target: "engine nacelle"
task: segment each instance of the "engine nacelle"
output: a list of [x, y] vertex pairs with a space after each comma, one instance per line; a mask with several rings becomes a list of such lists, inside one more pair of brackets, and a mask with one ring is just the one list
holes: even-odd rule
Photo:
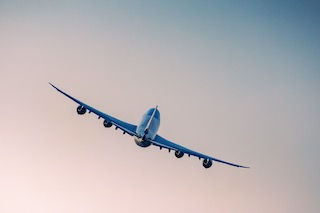
[[203, 167], [207, 169], [211, 167], [212, 165], [212, 160], [208, 159], [204, 159], [203, 162]]
[[86, 109], [85, 107], [80, 105], [80, 106], [77, 107], [77, 112], [80, 116], [81, 115], [85, 114], [87, 110]]
[[104, 127], [109, 128], [113, 125], [112, 124], [111, 121], [106, 120], [105, 119], [103, 123]]
[[184, 153], [181, 151], [177, 150], [176, 152], [175, 150], [175, 156], [178, 158], [180, 158], [184, 156]]

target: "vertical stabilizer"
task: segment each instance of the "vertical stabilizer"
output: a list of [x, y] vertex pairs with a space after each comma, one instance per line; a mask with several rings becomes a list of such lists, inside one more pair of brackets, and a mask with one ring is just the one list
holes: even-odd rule
[[145, 134], [147, 134], [152, 121], [154, 117], [158, 107], [157, 105], [154, 109], [154, 110], [151, 116], [150, 117], [150, 118], [146, 126], [145, 131], [144, 129]]

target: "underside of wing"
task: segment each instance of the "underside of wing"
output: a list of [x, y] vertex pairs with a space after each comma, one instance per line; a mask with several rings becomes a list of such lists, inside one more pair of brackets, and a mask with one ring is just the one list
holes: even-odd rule
[[104, 126], [107, 127], [111, 127], [113, 124], [118, 130], [118, 128], [122, 130], [123, 132], [128, 134], [132, 136], [135, 136], [136, 134], [136, 125], [130, 124], [122, 121], [109, 115], [102, 112], [88, 105], [69, 95], [61, 90], [52, 84], [50, 82], [49, 84], [59, 92], [61, 93], [75, 102], [79, 104], [78, 108], [77, 109], [78, 114], [83, 114], [87, 112], [87, 110], [90, 114], [91, 112], [97, 115], [99, 119], [102, 118], [104, 119]]
[[170, 150], [174, 150], [176, 151], [175, 155], [179, 158], [186, 154], [190, 156], [194, 156], [200, 158], [198, 159], [203, 159], [203, 165], [206, 169], [207, 168], [211, 167], [212, 163], [212, 161], [216, 161], [217, 162], [226, 164], [232, 166], [244, 168], [248, 168], [250, 167], [243, 166], [236, 164], [217, 159], [200, 153], [196, 152], [192, 150], [179, 145], [172, 142], [158, 135], [157, 135], [154, 140], [150, 141], [153, 145], [158, 146], [161, 148], [165, 148]]

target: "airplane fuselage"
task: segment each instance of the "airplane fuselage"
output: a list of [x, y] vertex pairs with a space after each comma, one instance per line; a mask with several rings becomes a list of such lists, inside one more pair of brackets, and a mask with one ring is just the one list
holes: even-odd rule
[[136, 130], [137, 135], [139, 135], [139, 137], [134, 136], [134, 140], [137, 145], [141, 147], [147, 147], [151, 145], [151, 143], [150, 142], [145, 140], [145, 139], [149, 139], [153, 140], [156, 136], [160, 125], [160, 114], [157, 108], [151, 108], [143, 115], [141, 121], [137, 127]]

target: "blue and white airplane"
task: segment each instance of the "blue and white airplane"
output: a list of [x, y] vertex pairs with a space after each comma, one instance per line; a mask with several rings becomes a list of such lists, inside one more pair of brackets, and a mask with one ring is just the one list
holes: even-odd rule
[[126, 133], [134, 137], [134, 140], [137, 145], [141, 147], [147, 147], [151, 145], [157, 146], [161, 149], [164, 148], [169, 150], [169, 152], [174, 149], [176, 158], [181, 158], [185, 154], [189, 156], [195, 156], [203, 160], [203, 167], [207, 169], [211, 167], [213, 161], [237, 167], [246, 168], [250, 168], [248, 167], [239, 165], [231, 163], [208, 156], [194, 151], [174, 143], [164, 138], [157, 134], [160, 124], [160, 115], [159, 111], [157, 107], [149, 109], [143, 116], [139, 125], [138, 126], [124, 122], [120, 120], [102, 112], [84, 103], [69, 95], [62, 91], [51, 83], [48, 83], [58, 91], [72, 100], [78, 104], [77, 111], [78, 115], [84, 115], [87, 111], [90, 113], [92, 112], [97, 115], [99, 119], [102, 118], [104, 119], [103, 124], [106, 128], [110, 128], [114, 125], [116, 130], [118, 129], [122, 130], [124, 135]]

